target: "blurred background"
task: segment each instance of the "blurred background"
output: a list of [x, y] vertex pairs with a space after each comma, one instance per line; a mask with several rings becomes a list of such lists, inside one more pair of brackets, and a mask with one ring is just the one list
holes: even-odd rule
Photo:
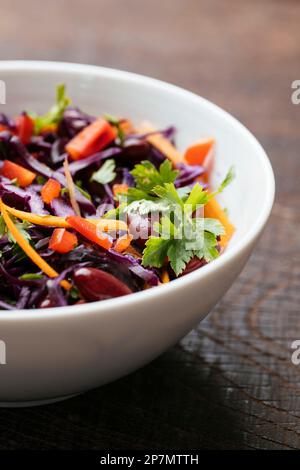
[[0, 448], [71, 449], [85, 448], [142, 449], [148, 448], [179, 449], [279, 449], [300, 448], [300, 402], [299, 367], [291, 363], [291, 341], [300, 338], [299, 295], [300, 252], [299, 220], [300, 174], [299, 151], [300, 107], [291, 103], [291, 83], [300, 77], [300, 3], [296, 0], [230, 0], [66, 0], [41, 3], [35, 0], [0, 0], [0, 59], [24, 59], [55, 60], [103, 65], [149, 75], [178, 85], [200, 94], [226, 109], [243, 122], [257, 137], [270, 155], [277, 182], [277, 196], [271, 220], [254, 255], [241, 276], [212, 314], [175, 347], [145, 368], [119, 381], [63, 403], [39, 408], [0, 410]]

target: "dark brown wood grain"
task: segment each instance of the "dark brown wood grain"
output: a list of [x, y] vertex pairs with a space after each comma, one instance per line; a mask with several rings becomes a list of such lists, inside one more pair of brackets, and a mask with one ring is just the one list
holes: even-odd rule
[[99, 64], [139, 72], [172, 82], [196, 92], [224, 107], [246, 124], [262, 142], [270, 156], [277, 178], [277, 196], [271, 220], [255, 252], [243, 273], [222, 301], [206, 319], [174, 348], [143, 369], [119, 381], [63, 403], [39, 408], [0, 410], [0, 449], [34, 448], [39, 449], [161, 448], [202, 449], [300, 449], [300, 367], [291, 363], [291, 341], [300, 338], [300, 212], [300, 107], [291, 103], [291, 81], [300, 78], [300, 3], [296, 0], [230, 0], [150, 0], [52, 0], [43, 6], [37, 1], [0, 0], [0, 59], [47, 59]]

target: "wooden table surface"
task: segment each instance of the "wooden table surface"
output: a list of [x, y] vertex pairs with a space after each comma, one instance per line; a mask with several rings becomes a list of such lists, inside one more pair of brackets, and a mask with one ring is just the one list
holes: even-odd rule
[[296, 0], [230, 0], [152, 0], [148, 2], [141, 0], [53, 0], [42, 5], [37, 1], [0, 0], [0, 59], [36, 59], [61, 60], [105, 65], [146, 74], [180, 85], [206, 97], [229, 111], [243, 122], [261, 141], [271, 158], [277, 181], [276, 201], [270, 222], [247, 267], [222, 301], [207, 318], [175, 347], [146, 367], [119, 381], [60, 404], [30, 409], [1, 409], [0, 414], [0, 449], [30, 448], [39, 449], [97, 449], [108, 447], [115, 449], [175, 448], [188, 449], [300, 449], [300, 367], [291, 363], [291, 341], [300, 338], [300, 292], [299, 285], [300, 263], [300, 159], [300, 106], [291, 104], [291, 81], [300, 78], [300, 3]]

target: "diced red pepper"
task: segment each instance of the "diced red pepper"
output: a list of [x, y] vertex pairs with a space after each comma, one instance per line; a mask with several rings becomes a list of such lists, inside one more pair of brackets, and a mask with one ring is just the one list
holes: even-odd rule
[[94, 153], [98, 152], [106, 146], [116, 138], [116, 131], [114, 127], [109, 124], [106, 120], [102, 118], [98, 118], [92, 123], [86, 127], [80, 132], [72, 139], [68, 143], [65, 148], [70, 155], [73, 160], [83, 159]]
[[50, 204], [54, 198], [55, 198], [59, 197], [61, 189], [61, 184], [57, 181], [51, 178], [44, 184], [44, 185], [41, 191], [41, 196], [44, 203]]
[[22, 143], [25, 145], [29, 143], [33, 134], [34, 128], [34, 122], [32, 118], [25, 113], [20, 115], [15, 118], [16, 128], [16, 132]]
[[78, 243], [77, 236], [63, 228], [58, 228], [53, 231], [51, 238], [49, 242], [49, 248], [55, 251], [64, 254], [62, 253], [67, 253], [69, 252], [76, 247], [77, 243]]
[[8, 160], [4, 160], [4, 162], [1, 170], [1, 174], [7, 178], [12, 180], [16, 178], [18, 182], [21, 187], [25, 187], [31, 184], [37, 175], [33, 172], [19, 165]]
[[83, 218], [79, 216], [70, 216], [66, 219], [70, 226], [83, 236], [89, 240], [93, 242], [106, 249], [111, 248], [112, 242], [110, 238], [105, 234], [94, 224]]

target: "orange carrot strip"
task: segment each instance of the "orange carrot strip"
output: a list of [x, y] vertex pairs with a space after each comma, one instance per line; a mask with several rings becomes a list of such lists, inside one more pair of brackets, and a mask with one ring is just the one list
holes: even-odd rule
[[38, 225], [51, 227], [55, 227], [70, 228], [70, 226], [67, 222], [64, 217], [50, 216], [52, 215], [46, 216], [42, 216], [32, 213], [24, 211], [19, 210], [6, 205], [2, 203], [7, 211], [14, 216], [22, 220], [25, 220], [33, 224]]
[[94, 153], [99, 151], [115, 139], [116, 135], [116, 130], [106, 120], [102, 118], [98, 118], [92, 123], [86, 127], [80, 132], [72, 139], [68, 143], [65, 148], [68, 153], [69, 153], [73, 160], [77, 160], [85, 158]]
[[131, 245], [130, 244], [126, 250], [126, 253], [133, 255], [135, 258], [140, 259], [142, 258], [142, 255], [136, 250], [138, 249], [136, 249]]
[[[0, 209], [4, 220], [8, 228], [18, 244], [26, 254], [32, 261], [35, 264], [46, 274], [51, 278], [55, 278], [59, 275], [33, 248], [28, 242], [22, 235], [17, 228], [11, 219], [7, 211], [5, 206], [0, 197]], [[71, 289], [72, 285], [67, 281], [63, 280], [65, 281], [61, 281], [61, 285], [67, 290]]]
[[130, 245], [133, 238], [133, 236], [129, 234], [127, 234], [122, 236], [117, 239], [114, 246], [114, 250], [121, 253], [122, 252], [126, 250], [127, 250]]
[[58, 197], [59, 197], [61, 189], [61, 184], [57, 181], [51, 178], [44, 184], [44, 185], [41, 191], [41, 195], [43, 202], [49, 204], [53, 201], [52, 200]]
[[[33, 224], [38, 225], [52, 227], [70, 228], [71, 227], [65, 218], [61, 217], [53, 216], [41, 216], [36, 214], [18, 210], [14, 208], [8, 206], [3, 203], [7, 211], [16, 217], [22, 220], [25, 220]], [[106, 231], [128, 230], [128, 226], [125, 222], [121, 220], [109, 219], [84, 219], [89, 221], [92, 224], [98, 226], [101, 231]]]
[[135, 133], [135, 130], [133, 125], [131, 121], [126, 119], [122, 120], [121, 120], [119, 125], [122, 131], [125, 135], [129, 135]]
[[8, 160], [4, 160], [4, 162], [1, 170], [1, 174], [7, 178], [10, 179], [17, 179], [18, 182], [21, 187], [25, 187], [31, 184], [35, 178], [36, 174], [29, 170], [19, 165]]
[[[184, 160], [182, 155], [174, 146], [170, 141], [160, 134], [158, 133], [149, 136], [145, 139], [156, 148], [168, 158], [173, 164], [175, 166], [180, 163], [183, 163]], [[155, 131], [155, 129], [148, 123], [144, 123], [138, 128], [138, 132], [142, 134]]]
[[128, 189], [128, 185], [126, 184], [114, 184], [112, 189], [113, 191], [114, 196], [116, 196], [118, 194], [122, 194], [127, 193]]
[[44, 134], [50, 132], [50, 133], [53, 132], [53, 133], [57, 132], [58, 125], [55, 123], [51, 123], [53, 124], [48, 124], [43, 126], [40, 131], [40, 134]]
[[170, 279], [167, 269], [164, 269], [162, 272], [161, 279], [163, 283], [167, 283], [170, 282]]
[[184, 155], [184, 159], [188, 165], [203, 165], [205, 160], [208, 155], [212, 150], [215, 144], [215, 140], [212, 138], [205, 138], [196, 142], [188, 147]]
[[204, 213], [205, 217], [218, 219], [223, 225], [225, 230], [225, 234], [221, 236], [220, 244], [222, 248], [225, 248], [233, 234], [235, 230], [234, 226], [232, 225], [223, 209], [215, 198], [212, 198], [204, 207]]
[[102, 233], [98, 226], [83, 218], [78, 216], [70, 216], [66, 218], [69, 225], [86, 238], [104, 248], [104, 249], [108, 249], [112, 247], [112, 242], [106, 234]]

